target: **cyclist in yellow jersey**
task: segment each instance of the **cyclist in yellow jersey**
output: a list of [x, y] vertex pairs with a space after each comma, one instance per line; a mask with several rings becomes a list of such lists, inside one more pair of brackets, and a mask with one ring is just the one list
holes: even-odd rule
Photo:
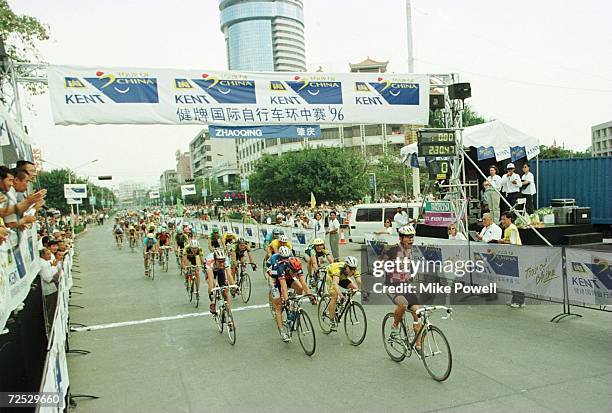
[[226, 232], [221, 238], [221, 245], [224, 250], [225, 250], [227, 255], [229, 256], [233, 250], [234, 249], [234, 245], [237, 241], [238, 239], [237, 235], [230, 231], [231, 232]]
[[289, 248], [289, 250], [293, 250], [291, 242], [288, 239], [286, 235], [282, 234], [277, 239], [273, 239], [270, 243], [267, 248], [267, 255], [270, 256], [274, 255], [274, 254], [278, 253], [279, 249], [281, 246], [285, 246]]
[[[362, 285], [356, 257], [347, 256], [344, 261], [336, 262], [331, 264], [327, 267], [326, 280], [327, 291], [330, 296], [329, 315], [332, 320], [335, 320], [336, 311], [336, 304], [338, 299], [343, 300], [345, 298], [340, 287], [347, 289], [361, 289]], [[357, 285], [351, 280], [351, 276], [355, 279], [358, 285]], [[332, 329], [336, 329], [335, 321], [332, 324]]]

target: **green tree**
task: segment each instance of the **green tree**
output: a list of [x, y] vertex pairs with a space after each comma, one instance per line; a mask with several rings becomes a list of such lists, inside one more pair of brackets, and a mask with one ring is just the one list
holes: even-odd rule
[[[74, 173], [67, 169], [57, 169], [40, 173], [38, 180], [40, 187], [47, 189], [46, 205], [51, 208], [57, 209], [63, 213], [70, 213], [70, 207], [67, 203], [64, 197], [64, 184], [69, 182], [87, 184], [87, 181], [77, 177]], [[116, 204], [116, 198], [114, 194], [110, 189], [89, 183], [89, 194], [93, 194], [96, 198], [96, 208], [100, 208], [101, 199], [109, 200]], [[91, 210], [89, 203], [86, 199], [83, 205], [87, 207], [87, 211]], [[69, 181], [69, 174], [73, 175]]]
[[578, 158], [591, 157], [592, 155], [590, 149], [583, 151], [576, 151], [568, 149], [554, 145], [552, 146], [540, 145], [540, 149], [539, 158], [542, 159], [568, 158]]
[[[6, 52], [9, 59], [17, 62], [34, 63], [39, 63], [43, 62], [39, 54], [37, 47], [38, 43], [49, 39], [49, 27], [34, 17], [23, 15], [18, 15], [13, 12], [8, 4], [7, 0], [0, 0], [0, 42], [4, 43]], [[33, 94], [39, 93], [45, 90], [44, 85], [37, 83], [26, 83], [26, 89]], [[0, 87], [4, 79], [0, 77]]]
[[[404, 167], [399, 157], [387, 154], [378, 158], [377, 162], [369, 164], [367, 168], [367, 173], [376, 173], [376, 180], [377, 192], [379, 195], [385, 195], [393, 192], [403, 194], [404, 192]], [[406, 172], [407, 176], [410, 173]]]
[[256, 165], [254, 173], [250, 177], [250, 184], [251, 192], [254, 198], [271, 202], [306, 202], [310, 200], [310, 193], [313, 192], [318, 202], [355, 200], [360, 198], [367, 192], [367, 183], [363, 159], [351, 151], [335, 148], [310, 148], [301, 151], [291, 152], [278, 156], [263, 156]]
[[[484, 123], [489, 121], [472, 109], [472, 107], [468, 104], [466, 104], [462, 113], [462, 119], [463, 127], [466, 127]], [[430, 111], [429, 122], [429, 127], [436, 128], [443, 128], [444, 126], [440, 111]]]

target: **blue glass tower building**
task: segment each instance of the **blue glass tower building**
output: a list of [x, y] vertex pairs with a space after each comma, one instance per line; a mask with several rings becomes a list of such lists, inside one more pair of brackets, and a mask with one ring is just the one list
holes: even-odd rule
[[289, 71], [293, 72], [306, 70], [305, 57], [303, 11], [302, 0], [219, 0], [220, 18], [220, 27], [225, 36], [228, 64], [229, 69], [234, 70], [265, 71]]

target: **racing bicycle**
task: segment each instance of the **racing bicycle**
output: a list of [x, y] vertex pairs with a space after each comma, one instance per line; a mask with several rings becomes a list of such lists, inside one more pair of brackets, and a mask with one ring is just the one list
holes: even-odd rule
[[185, 285], [188, 298], [190, 303], [194, 301], [194, 294], [195, 296], [195, 307], [198, 308], [199, 306], [199, 291], [196, 291], [196, 287], [195, 283], [196, 277], [196, 272], [199, 266], [195, 265], [189, 265], [184, 269], [181, 268], [185, 275]]
[[345, 298], [341, 303], [339, 299], [336, 304], [336, 315], [335, 319], [329, 313], [329, 307], [331, 299], [330, 295], [326, 293], [321, 299], [318, 305], [318, 318], [319, 324], [324, 334], [330, 334], [333, 329], [333, 324], [339, 325], [342, 320], [343, 320], [345, 334], [350, 344], [357, 346], [361, 344], [365, 338], [367, 330], [367, 320], [364, 308], [361, 304], [353, 299], [358, 290], [352, 289], [347, 289], [345, 293]]
[[283, 329], [291, 338], [295, 332], [298, 336], [299, 341], [302, 348], [306, 355], [311, 356], [314, 354], [316, 347], [316, 338], [313, 324], [308, 314], [303, 309], [301, 305], [302, 299], [306, 297], [316, 300], [316, 296], [312, 295], [297, 295], [293, 292], [290, 292], [287, 304], [284, 308], [283, 315]]
[[[427, 371], [433, 379], [440, 382], [448, 379], [452, 368], [452, 355], [449, 343], [440, 328], [431, 324], [429, 319], [432, 312], [438, 310], [445, 310], [447, 314], [441, 319], [452, 319], [452, 308], [441, 306], [425, 306], [415, 311], [422, 325], [421, 329], [415, 334], [411, 326], [407, 323], [405, 314], [401, 321], [398, 334], [391, 331], [394, 320], [394, 313], [390, 312], [383, 318], [382, 328], [383, 343], [386, 351], [391, 359], [400, 363], [406, 356], [410, 357], [414, 351], [422, 361]], [[420, 343], [420, 348], [416, 344], [418, 339]]]
[[249, 300], [251, 295], [251, 280], [249, 275], [246, 271], [246, 265], [248, 264], [255, 268], [255, 263], [238, 263], [238, 269], [236, 273], [236, 283], [240, 289], [240, 293], [242, 301], [246, 304]]
[[213, 301], [216, 308], [216, 313], [211, 314], [220, 334], [223, 333], [224, 328], [226, 325], [227, 338], [230, 344], [234, 345], [236, 341], [236, 328], [233, 316], [229, 304], [226, 300], [226, 296], [229, 290], [238, 288], [237, 284], [228, 286], [216, 287], [212, 289]]

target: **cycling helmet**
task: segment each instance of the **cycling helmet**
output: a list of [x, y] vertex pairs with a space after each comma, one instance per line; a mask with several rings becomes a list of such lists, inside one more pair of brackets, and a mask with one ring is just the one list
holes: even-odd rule
[[278, 238], [279, 242], [287, 243], [288, 241], [288, 239], [286, 235], [283, 234]]
[[283, 234], [283, 230], [279, 228], [274, 228], [272, 232], [272, 233], [274, 236], [278, 236], [282, 234]]
[[296, 272], [298, 272], [302, 270], [302, 264], [299, 258], [294, 257], [289, 259], [289, 264], [291, 271]]
[[238, 244], [246, 244], [247, 242], [244, 238], [240, 238], [238, 241]]
[[216, 248], [213, 253], [214, 259], [219, 260], [223, 259], [224, 261], [227, 257], [226, 252], [222, 249], [220, 248]]
[[200, 246], [199, 241], [195, 239], [191, 239], [189, 245], [190, 247], [195, 249], [196, 248], [200, 248]]
[[401, 235], [413, 235], [413, 237], [416, 233], [416, 232], [414, 228], [410, 223], [399, 228], [398, 233]]
[[312, 240], [312, 245], [315, 246], [320, 245], [324, 245], [324, 240], [319, 238]]
[[278, 251], [278, 253], [281, 257], [286, 258], [291, 256], [291, 251], [288, 247], [284, 246], [281, 246]]
[[346, 266], [350, 267], [351, 268], [356, 269], [358, 265], [357, 260], [355, 257], [351, 256], [347, 256], [344, 261]]
[[154, 233], [150, 232], [147, 234], [148, 239], [149, 238], [155, 238], [155, 237]]
[[217, 234], [219, 233], [219, 229], [216, 227], [215, 226], [212, 230], [212, 233]]

